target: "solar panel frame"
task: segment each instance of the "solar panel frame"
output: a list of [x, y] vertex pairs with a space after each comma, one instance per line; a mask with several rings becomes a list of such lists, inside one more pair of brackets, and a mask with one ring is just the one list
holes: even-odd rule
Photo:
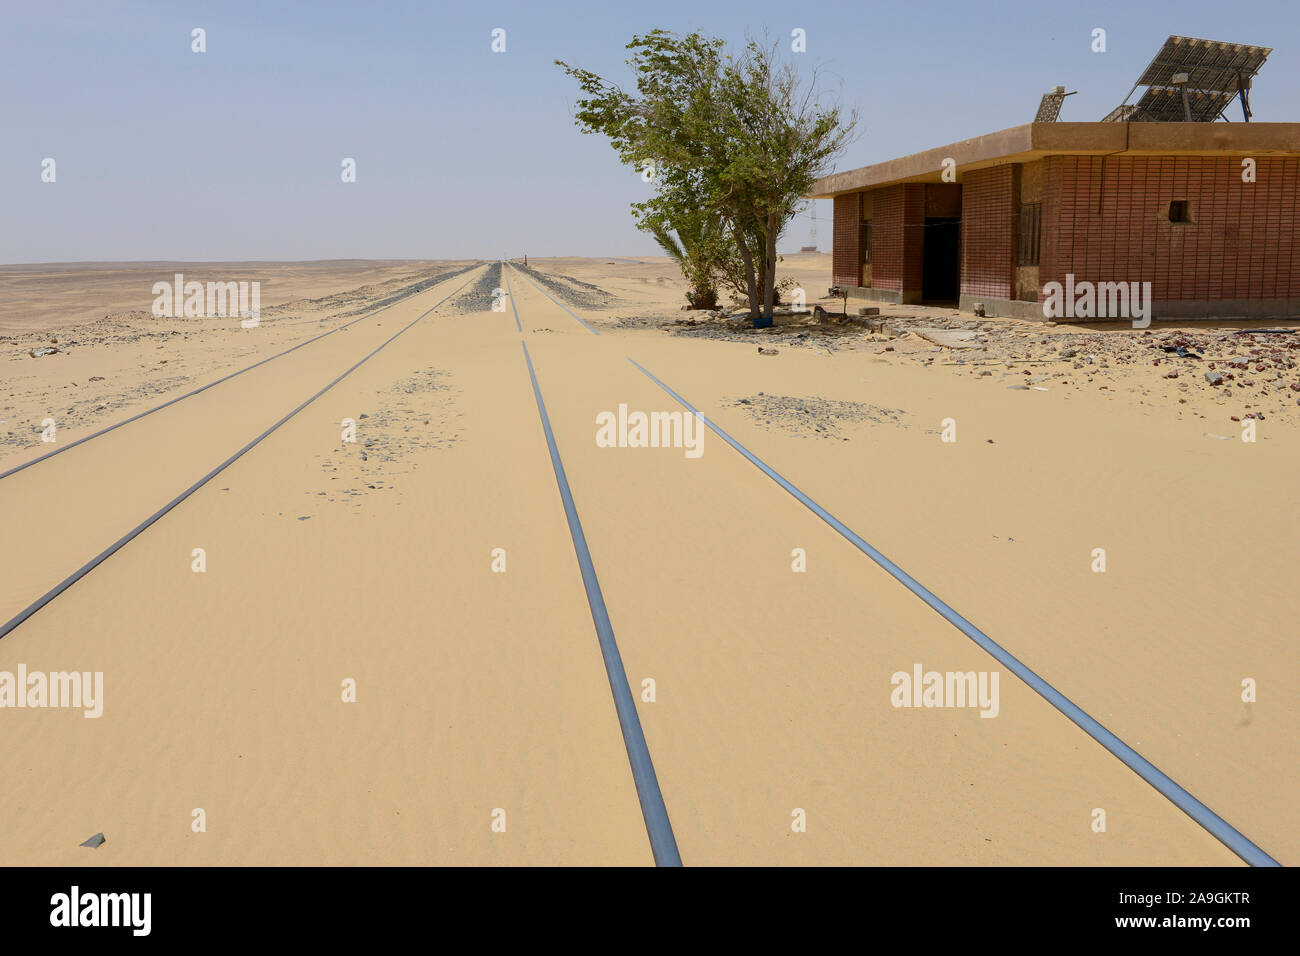
[[[1128, 121], [1133, 122], [1186, 122], [1181, 89], [1176, 87], [1153, 86], [1144, 91]], [[1232, 102], [1236, 92], [1198, 90], [1188, 89], [1187, 93], [1192, 122], [1214, 122]]]
[[1066, 94], [1051, 92], [1042, 95], [1034, 123], [1057, 122], [1059, 117]]
[[1239, 90], [1239, 76], [1254, 77], [1272, 52], [1272, 48], [1170, 35], [1140, 78], [1137, 85], [1165, 87], [1172, 86], [1172, 77], [1178, 73], [1188, 73], [1188, 89], [1234, 93]]
[[[1105, 116], [1103, 122], [1185, 122], [1190, 110], [1192, 122], [1213, 122], [1221, 117], [1234, 98], [1240, 95], [1248, 121], [1248, 93], [1253, 79], [1273, 50], [1267, 47], [1171, 35], [1166, 40], [1121, 105]], [[1128, 100], [1140, 85], [1147, 87], [1136, 105], [1128, 106]], [[1172, 81], [1177, 74], [1186, 74], [1186, 84], [1176, 84]], [[1183, 108], [1182, 90], [1185, 85], [1188, 98], [1188, 111]]]

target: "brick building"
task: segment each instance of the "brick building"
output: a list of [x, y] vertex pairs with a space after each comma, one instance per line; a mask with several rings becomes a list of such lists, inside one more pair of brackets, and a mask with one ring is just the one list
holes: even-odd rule
[[1027, 124], [914, 155], [829, 176], [815, 183], [808, 197], [834, 199], [833, 283], [851, 295], [894, 303], [935, 302], [970, 308], [981, 302], [987, 314], [1043, 319], [1048, 283], [1148, 283], [1155, 318], [1300, 318], [1300, 123], [1055, 123]]

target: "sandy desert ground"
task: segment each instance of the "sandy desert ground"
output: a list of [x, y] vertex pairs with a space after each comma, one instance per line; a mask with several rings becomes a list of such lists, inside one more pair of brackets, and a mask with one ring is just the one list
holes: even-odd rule
[[[1300, 418], [1299, 336], [1237, 325], [1067, 326], [980, 319], [951, 309], [885, 307], [867, 323], [792, 318], [766, 331], [723, 316], [681, 311], [681, 278], [662, 257], [321, 265], [287, 269], [256, 329], [223, 318], [157, 319], [149, 315], [148, 273], [0, 270], [10, 307], [0, 322], [0, 474], [267, 358], [265, 363], [0, 480], [0, 621], [9, 621], [291, 412], [302, 408], [0, 640], [0, 672], [103, 672], [102, 709], [0, 709], [0, 864], [650, 864], [650, 844], [525, 357], [531, 358], [677, 843], [685, 864], [1239, 865], [1232, 852], [711, 430], [698, 448], [599, 447], [600, 414], [681, 410], [634, 360], [1283, 864], [1300, 862], [1294, 745], [1300, 726], [1294, 634], [1300, 513], [1294, 506]], [[894, 707], [892, 676], [920, 665], [925, 671], [999, 673], [998, 709]], [[831, 309], [829, 255], [800, 254], [784, 262], [814, 302]]]
[[0, 308], [0, 332], [50, 330], [72, 326], [80, 326], [117, 315], [126, 318], [146, 318], [151, 312], [154, 282], [174, 282], [178, 272], [188, 281], [223, 281], [234, 275], [245, 281], [260, 283], [263, 308], [305, 298], [323, 298], [333, 294], [377, 291], [377, 287], [397, 287], [407, 278], [428, 271], [430, 263], [421, 261], [333, 260], [277, 263], [254, 262], [208, 263], [176, 262], [124, 263], [50, 263], [0, 266], [0, 294], [5, 302]]

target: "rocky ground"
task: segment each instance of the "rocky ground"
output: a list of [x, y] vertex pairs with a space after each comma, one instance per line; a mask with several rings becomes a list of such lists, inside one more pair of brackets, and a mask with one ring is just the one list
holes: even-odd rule
[[[32, 447], [41, 443], [41, 425], [14, 426], [18, 419], [32, 420], [18, 412], [19, 399], [37, 404], [46, 411], [34, 419], [38, 422], [47, 414], [57, 414], [62, 426], [112, 421], [114, 412], [151, 397], [155, 403], [186, 385], [193, 387], [218, 375], [252, 363], [255, 359], [252, 346], [230, 344], [229, 337], [240, 332], [237, 320], [223, 317], [159, 318], [146, 311], [112, 313], [91, 323], [48, 331], [0, 335], [0, 404], [0, 446]], [[275, 335], [312, 335], [408, 298], [478, 266], [439, 269], [412, 281], [408, 275], [317, 298], [303, 298], [261, 309], [261, 327]], [[64, 362], [76, 356], [68, 365], [84, 369], [57, 376], [55, 385], [46, 383], [46, 369], [35, 364]], [[488, 281], [486, 276], [471, 289], [471, 295]], [[89, 365], [78, 360], [95, 356]], [[142, 348], [149, 357], [139, 360]]]
[[[1147, 330], [1114, 323], [1062, 325], [1011, 319], [984, 318], [950, 308], [877, 304], [878, 315], [860, 316], [852, 301], [846, 316], [842, 299], [827, 297], [809, 304], [807, 313], [778, 310], [773, 327], [754, 329], [745, 309], [694, 311], [666, 307], [626, 309], [604, 290], [563, 274], [528, 270], [574, 308], [583, 307], [616, 329], [661, 331], [673, 335], [754, 344], [762, 354], [778, 359], [782, 349], [812, 349], [831, 354], [844, 350], [872, 352], [961, 375], [992, 379], [1014, 390], [1091, 389], [1100, 392], [1136, 391], [1136, 404], [1166, 406], [1221, 423], [1273, 415], [1300, 420], [1300, 328], [1265, 329], [1257, 322], [1157, 323]], [[833, 416], [820, 414], [815, 399], [793, 399], [774, 421], [788, 420], [792, 409], [812, 423], [802, 427], [803, 434], [833, 434]], [[607, 298], [603, 308], [593, 303], [591, 289]]]
[[382, 393], [379, 404], [359, 414], [356, 420], [356, 442], [340, 442], [333, 455], [322, 457], [321, 468], [330, 482], [339, 481], [327, 491], [306, 492], [330, 503], [349, 502], [359, 509], [359, 499], [369, 494], [394, 490], [395, 480], [417, 465], [410, 464], [416, 452], [455, 445], [460, 438], [457, 422], [462, 416], [455, 408], [456, 389], [446, 381], [447, 372], [431, 367], [398, 382]]
[[[1300, 403], [1300, 337], [1293, 328], [1275, 330], [1207, 328], [1203, 330], [1173, 328], [1085, 330], [1077, 326], [1032, 328], [997, 320], [951, 320], [946, 324], [897, 323], [884, 334], [921, 340], [935, 350], [923, 360], [969, 375], [1024, 378], [1012, 388], [1061, 386], [1102, 390], [1125, 386], [1144, 389], [1140, 405], [1159, 393], [1185, 406], [1195, 402], [1213, 402], [1222, 407], [1217, 415], [1235, 422], [1248, 417], [1261, 419], [1266, 412], [1295, 417]], [[942, 333], [954, 331], [970, 334], [955, 338]]]
[[780, 396], [759, 392], [755, 395], [732, 400], [731, 404], [749, 416], [753, 422], [776, 429], [797, 437], [817, 437], [847, 439], [842, 433], [841, 425], [867, 421], [878, 424], [891, 424], [906, 427], [905, 418], [909, 413], [900, 409], [885, 408], [869, 404], [842, 400], [830, 400], [814, 397]]
[[1204, 399], [1228, 411], [1219, 417], [1234, 421], [1270, 413], [1300, 418], [1300, 336], [1296, 329], [1222, 328], [1209, 323], [1202, 329], [1184, 326], [1143, 329], [1051, 325], [1005, 319], [984, 319], [918, 308], [896, 315], [885, 308], [880, 316], [861, 321], [833, 316], [819, 319], [790, 317], [769, 328], [755, 329], [744, 314], [705, 313], [636, 315], [617, 318], [618, 328], [658, 329], [670, 334], [754, 344], [765, 354], [778, 356], [781, 348], [811, 348], [830, 353], [846, 349], [886, 353], [958, 374], [995, 378], [1019, 389], [1058, 387], [1112, 389], [1139, 384], [1151, 394], [1151, 382], [1173, 388], [1176, 405]]

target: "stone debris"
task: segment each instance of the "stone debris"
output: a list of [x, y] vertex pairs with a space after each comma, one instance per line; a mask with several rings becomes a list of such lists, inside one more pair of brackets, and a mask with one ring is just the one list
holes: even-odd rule
[[808, 397], [771, 395], [760, 392], [755, 395], [731, 400], [732, 405], [748, 413], [751, 420], [762, 426], [783, 431], [797, 437], [831, 438], [846, 441], [850, 439], [844, 434], [846, 426], [862, 423], [889, 424], [907, 427], [904, 417], [910, 415], [906, 411], [850, 401]]
[[359, 498], [371, 491], [392, 491], [395, 487], [393, 480], [419, 467], [419, 458], [423, 452], [451, 447], [459, 441], [462, 415], [455, 407], [459, 389], [445, 381], [449, 374], [432, 366], [395, 383], [381, 394], [380, 405], [356, 416], [358, 423], [356, 443], [341, 443], [333, 454], [321, 457], [322, 471], [339, 484], [329, 488], [328, 502], [351, 500], [355, 510], [360, 508]]
[[524, 265], [517, 261], [512, 261], [511, 265], [528, 275], [555, 295], [575, 306], [589, 308], [602, 308], [616, 301], [617, 297], [597, 286], [560, 273], [543, 272], [529, 265]]
[[489, 266], [472, 286], [462, 291], [444, 305], [442, 310], [451, 314], [465, 314], [491, 311], [494, 299], [493, 292], [499, 288], [504, 290], [506, 285], [502, 274], [503, 270], [500, 263], [494, 263]]

